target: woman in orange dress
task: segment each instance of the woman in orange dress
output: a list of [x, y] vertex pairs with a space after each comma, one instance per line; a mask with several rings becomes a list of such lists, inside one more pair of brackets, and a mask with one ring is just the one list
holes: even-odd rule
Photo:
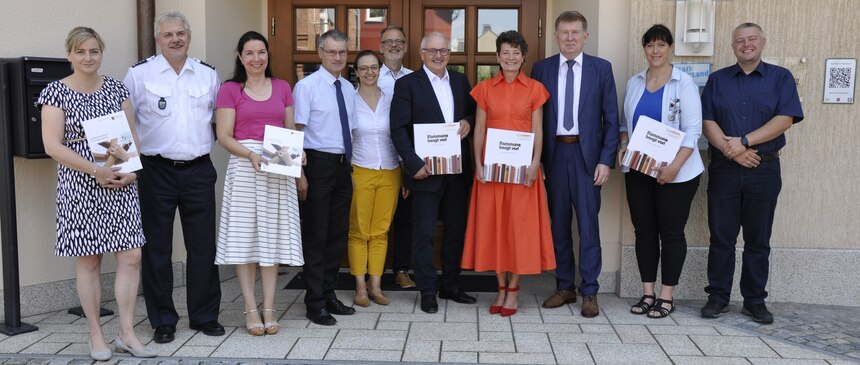
[[[500, 34], [496, 41], [497, 55], [501, 70], [496, 76], [480, 83], [470, 92], [478, 105], [474, 134], [475, 141], [476, 173], [471, 198], [462, 264], [463, 268], [478, 271], [495, 271], [499, 288], [498, 295], [489, 312], [509, 316], [516, 312], [518, 304], [519, 276], [527, 274], [536, 274], [556, 268], [545, 187], [540, 169], [540, 161], [542, 145], [542, 105], [549, 99], [549, 94], [541, 83], [528, 77], [520, 70], [528, 47], [521, 34], [515, 31], [508, 31]], [[527, 169], [524, 184], [491, 182], [485, 179], [483, 158], [487, 128], [501, 129], [534, 133], [534, 144], [531, 162]]]

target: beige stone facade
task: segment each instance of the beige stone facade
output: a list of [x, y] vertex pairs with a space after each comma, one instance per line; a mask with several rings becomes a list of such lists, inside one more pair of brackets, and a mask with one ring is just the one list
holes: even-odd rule
[[[717, 2], [714, 57], [685, 57], [677, 60], [713, 63], [713, 71], [735, 62], [729, 44], [730, 31], [739, 23], [750, 21], [762, 25], [769, 39], [763, 56], [787, 62], [800, 56], [808, 61], [801, 68], [799, 90], [806, 119], [787, 131], [788, 145], [783, 151], [783, 186], [774, 227], [770, 291], [772, 300], [858, 305], [860, 298], [843, 295], [847, 292], [860, 293], [860, 278], [854, 269], [860, 262], [860, 227], [855, 222], [860, 213], [860, 186], [852, 179], [858, 175], [855, 159], [860, 153], [856, 140], [860, 135], [860, 104], [836, 105], [822, 103], [824, 64], [827, 58], [855, 58], [860, 54], [859, 23], [853, 20], [860, 14], [860, 2], [853, 0], [737, 0]], [[102, 73], [122, 79], [128, 66], [136, 62], [135, 6], [133, 2], [95, 1], [2, 0], [4, 11], [0, 13], [0, 57], [34, 56], [63, 57], [63, 40], [68, 30], [77, 25], [90, 25], [102, 34], [107, 45]], [[674, 31], [675, 1], [660, 0], [548, 0], [545, 23], [546, 56], [557, 52], [550, 27], [556, 15], [567, 9], [581, 10], [589, 20], [589, 42], [584, 51], [612, 61], [620, 103], [627, 78], [646, 66], [639, 42], [640, 35], [653, 23], [663, 23]], [[15, 159], [21, 283], [27, 293], [69, 282], [74, 276], [74, 259], [53, 257], [55, 166], [54, 161]], [[268, 31], [267, 1], [193, 0], [156, 0], [157, 12], [174, 8], [187, 14], [192, 24], [191, 54], [216, 66], [222, 79], [231, 76], [236, 40], [246, 30]], [[601, 291], [635, 295], [638, 276], [635, 265], [629, 266], [633, 242], [633, 231], [626, 205], [622, 175], [615, 170], [603, 192], [603, 206], [600, 216], [604, 259]], [[682, 297], [702, 298], [702, 264], [708, 241], [705, 176], [691, 212], [687, 233], [691, 250], [685, 274], [689, 271], [689, 290], [679, 292]], [[217, 166], [224, 170], [227, 155], [219, 146], [212, 152]], [[177, 228], [175, 258], [179, 262], [185, 255]], [[36, 311], [50, 308], [51, 303], [34, 303], [24, 310]], [[105, 272], [112, 272], [112, 258], [105, 261]]]

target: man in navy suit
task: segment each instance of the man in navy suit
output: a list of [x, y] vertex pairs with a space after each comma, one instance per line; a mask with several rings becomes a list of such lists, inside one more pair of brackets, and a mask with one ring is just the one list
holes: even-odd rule
[[[420, 52], [423, 63], [423, 68], [396, 80], [390, 114], [391, 136], [396, 149], [403, 161], [408, 179], [404, 179], [405, 186], [410, 189], [413, 201], [413, 265], [418, 289], [421, 293], [421, 311], [434, 314], [438, 309], [436, 298], [436, 270], [433, 263], [433, 245], [439, 209], [442, 209], [444, 226], [441, 250], [441, 259], [443, 275], [439, 297], [462, 303], [474, 303], [476, 299], [462, 291], [458, 284], [466, 223], [466, 209], [468, 201], [467, 179], [472, 177], [470, 150], [466, 137], [469, 133], [474, 119], [476, 105], [470, 94], [471, 86], [465, 75], [446, 69], [450, 51], [448, 38], [440, 33], [429, 33], [422, 39]], [[444, 123], [459, 123], [463, 168], [463, 173], [450, 175], [429, 175], [430, 169], [415, 151], [413, 125], [420, 123]]]
[[614, 166], [618, 141], [619, 125], [615, 84], [610, 63], [602, 59], [584, 54], [582, 50], [588, 39], [587, 20], [580, 12], [566, 11], [558, 16], [555, 23], [555, 37], [561, 53], [538, 62], [533, 66], [532, 77], [545, 85], [551, 96], [550, 101], [544, 105], [543, 144], [542, 161], [545, 173], [557, 265], [557, 291], [542, 304], [547, 308], [553, 308], [576, 301], [573, 243], [571, 228], [572, 212], [576, 211], [580, 242], [579, 249], [580, 292], [583, 297], [581, 314], [586, 317], [598, 316], [599, 310], [596, 295], [599, 289], [598, 278], [601, 271], [601, 251], [598, 218], [601, 186], [608, 180], [610, 168]]

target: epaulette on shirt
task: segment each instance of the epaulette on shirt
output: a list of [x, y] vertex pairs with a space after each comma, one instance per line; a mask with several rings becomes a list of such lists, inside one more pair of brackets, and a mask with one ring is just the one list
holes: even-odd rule
[[199, 59], [193, 57], [189, 57], [192, 59], [198, 62], [203, 65], [208, 67], [214, 70], [215, 70], [215, 67]]
[[148, 62], [156, 57], [155, 55], [154, 55], [140, 61], [132, 66], [132, 68], [143, 64]]

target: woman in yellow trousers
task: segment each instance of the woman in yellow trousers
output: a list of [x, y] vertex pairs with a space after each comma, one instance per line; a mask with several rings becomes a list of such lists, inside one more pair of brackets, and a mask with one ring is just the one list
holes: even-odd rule
[[[359, 85], [354, 99], [357, 128], [353, 130], [353, 179], [354, 189], [351, 203], [348, 253], [351, 274], [355, 276], [356, 284], [355, 305], [365, 307], [369, 306], [371, 300], [379, 305], [387, 305], [390, 301], [383, 294], [380, 286], [387, 250], [388, 234], [401, 186], [401, 173], [396, 152], [390, 138], [389, 113], [392, 96], [384, 94], [377, 84], [381, 62], [375, 51], [365, 50], [357, 55], [355, 65], [359, 79]], [[369, 288], [365, 280], [366, 274], [370, 275]]]

